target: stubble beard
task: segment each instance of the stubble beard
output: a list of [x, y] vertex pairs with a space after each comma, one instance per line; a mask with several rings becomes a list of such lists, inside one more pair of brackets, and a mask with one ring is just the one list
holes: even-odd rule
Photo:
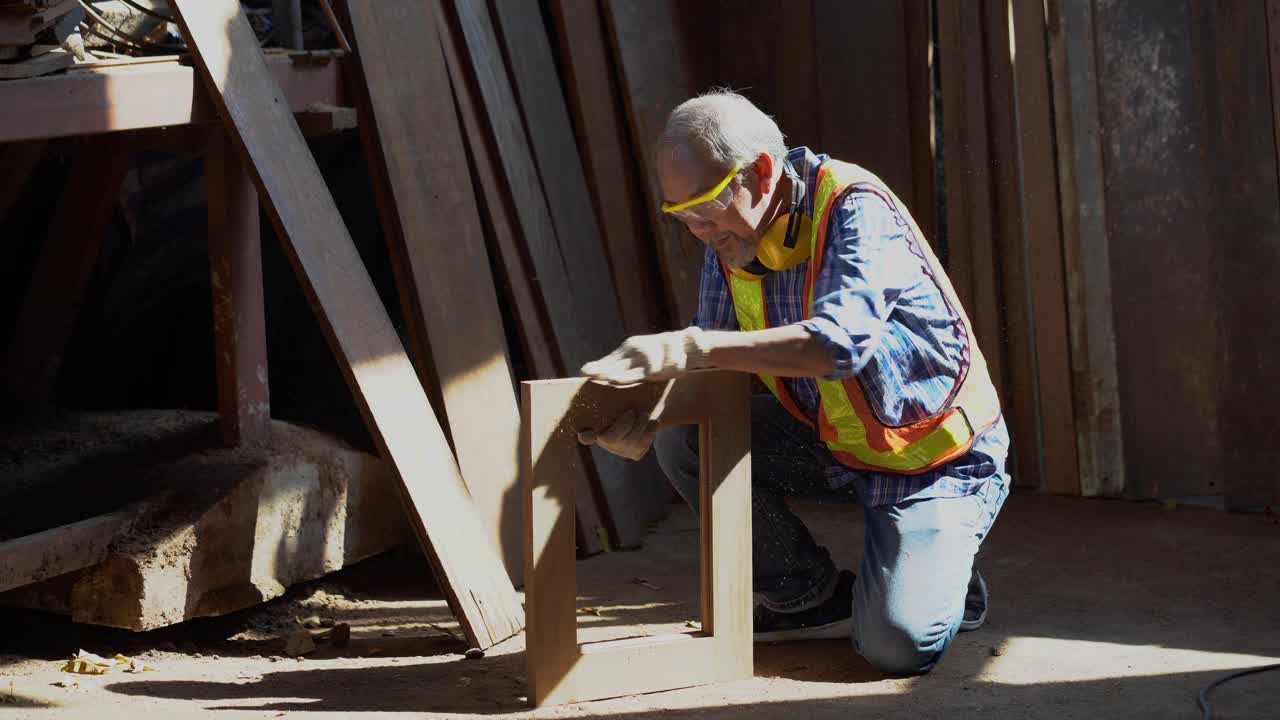
[[735, 235], [730, 239], [723, 251], [713, 244], [713, 249], [721, 262], [731, 269], [740, 269], [751, 263], [755, 256], [754, 250], [751, 243]]

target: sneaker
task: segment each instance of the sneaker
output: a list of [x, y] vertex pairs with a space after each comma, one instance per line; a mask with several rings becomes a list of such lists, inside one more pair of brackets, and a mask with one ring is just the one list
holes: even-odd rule
[[959, 626], [959, 632], [975, 631], [985, 624], [988, 614], [989, 594], [988, 586], [979, 571], [974, 567], [966, 595], [963, 618]]
[[852, 629], [852, 588], [855, 576], [852, 572], [845, 570], [839, 573], [835, 590], [828, 600], [819, 606], [795, 612], [777, 612], [760, 605], [756, 605], [754, 617], [754, 642], [773, 642], [820, 639], [844, 639], [850, 637]]

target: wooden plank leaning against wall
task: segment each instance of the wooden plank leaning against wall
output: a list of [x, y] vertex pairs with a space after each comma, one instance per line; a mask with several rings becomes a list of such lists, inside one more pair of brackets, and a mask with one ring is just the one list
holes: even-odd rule
[[1026, 245], [1026, 272], [1034, 340], [1034, 372], [1042, 468], [1039, 488], [1045, 492], [1075, 495], [1081, 492], [1077, 450], [1066, 299], [1065, 272], [1060, 229], [1053, 118], [1050, 93], [1044, 7], [1041, 0], [1011, 0], [1015, 44], [1013, 74], [1017, 126], [1018, 180], [1021, 202], [1021, 229]]
[[[583, 364], [611, 352], [627, 337], [601, 237], [600, 220], [596, 217], [550, 43], [538, 8], [530, 3], [497, 3], [494, 7], [513, 79], [551, 216], [559, 252], [556, 258], [534, 257], [536, 270], [557, 261], [566, 271], [585, 356], [565, 353], [566, 369], [572, 373]], [[591, 451], [601, 484], [601, 497], [619, 545], [632, 548], [641, 545], [649, 524], [665, 517], [669, 510], [670, 490], [653, 454], [633, 463], [593, 446]]]
[[407, 514], [469, 643], [485, 649], [521, 630], [524, 614], [496, 551], [486, 538], [442, 431], [419, 382], [277, 83], [271, 78], [256, 39], [236, 0], [172, 0], [171, 5], [203, 80], [246, 167], [251, 174], [307, 296], [314, 309], [380, 453], [393, 466]]
[[1222, 308], [1222, 365], [1217, 388], [1221, 396], [1222, 482], [1228, 508], [1239, 509], [1280, 505], [1280, 420], [1275, 411], [1280, 370], [1280, 324], [1273, 320], [1280, 311], [1280, 299], [1274, 289], [1280, 281], [1280, 192], [1277, 181], [1280, 96], [1280, 3], [1270, 0], [1263, 7], [1256, 3], [1197, 3], [1197, 10], [1206, 20], [1191, 23], [1204, 37], [1201, 65], [1205, 78], [1207, 158], [1213, 159], [1215, 198], [1215, 235], [1220, 238], [1218, 302]]
[[1003, 408], [1012, 439], [1010, 470], [1016, 485], [1038, 488], [1043, 474], [1038, 404], [1037, 400], [1029, 289], [1027, 281], [1027, 240], [1022, 231], [1021, 217], [1024, 211], [1018, 177], [1018, 150], [1014, 95], [1016, 91], [1010, 47], [1008, 0], [981, 0], [986, 69], [987, 105], [990, 156], [989, 160], [998, 280], [1001, 286], [999, 309], [1002, 317], [1006, 381]]
[[1057, 149], [1062, 238], [1064, 252], [1078, 458], [1081, 494], [1119, 496], [1125, 487], [1123, 436], [1117, 376], [1114, 319], [1112, 314], [1110, 265], [1102, 175], [1092, 9], [1092, 3], [1063, 0], [1047, 0], [1047, 25], [1053, 96], [1055, 139]]
[[[536, 102], [518, 102], [511, 79], [506, 75], [501, 46], [485, 4], [471, 0], [459, 0], [453, 5], [482, 101], [508, 185], [521, 190], [512, 194], [531, 271], [538, 279], [552, 333], [566, 371], [573, 373], [584, 363], [610, 352], [625, 335], [597, 235], [585, 238], [579, 220], [593, 216], [587, 195], [571, 198], [559, 184], [558, 172], [576, 172], [581, 183], [581, 163], [567, 163], [554, 149], [573, 145], [574, 140], [549, 54], [549, 40], [530, 36], [543, 33], [542, 25], [509, 17], [503, 28], [524, 85], [519, 98]], [[641, 544], [648, 523], [665, 514], [669, 506], [660, 473], [653, 458], [633, 464], [594, 446], [590, 451], [601, 482], [600, 496], [618, 544], [630, 548]], [[532, 76], [529, 70], [543, 66], [544, 72]], [[554, 188], [555, 196], [543, 194], [547, 188]]]
[[973, 323], [973, 329], [1002, 402], [1007, 407], [1009, 395], [1003, 361], [1004, 347], [999, 297], [1000, 281], [994, 237], [995, 226], [990, 159], [991, 155], [986, 96], [986, 60], [983, 43], [984, 27], [981, 4], [962, 0], [939, 0], [937, 5], [939, 58], [942, 94], [943, 155], [946, 201], [946, 265], [950, 278]]
[[656, 267], [657, 258], [653, 244], [654, 230], [643, 199], [642, 178], [632, 155], [633, 151], [600, 6], [593, 0], [552, 0], [551, 7], [556, 26], [566, 90], [587, 176], [606, 247], [612, 276], [627, 335], [651, 333], [668, 329], [664, 309], [665, 297]]
[[[675, 0], [604, 0], [605, 14], [611, 36], [637, 156], [642, 174], [651, 217], [659, 218], [662, 199], [653, 165], [651, 149], [662, 130], [669, 112], [696, 92], [678, 20], [679, 14]], [[683, 327], [691, 321], [695, 313], [703, 251], [703, 246], [676, 222], [660, 221], [657, 227], [658, 255], [673, 327]]]
[[422, 385], [439, 384], [443, 405], [442, 425], [447, 424], [459, 467], [477, 510], [514, 583], [520, 585], [523, 572], [517, 457], [494, 449], [517, 445], [519, 416], [503, 324], [471, 184], [456, 179], [468, 176], [467, 159], [442, 57], [422, 53], [416, 44], [424, 40], [427, 48], [438, 47], [436, 16], [421, 0], [349, 0], [338, 8], [347, 15], [355, 50], [356, 89], [362, 117], [361, 130], [391, 259]]
[[[430, 0], [439, 28], [449, 28], [437, 34], [450, 76], [453, 94], [465, 134], [466, 144], [476, 190], [492, 255], [496, 258], [506, 299], [514, 311], [525, 363], [534, 378], [547, 379], [564, 376], [566, 372], [553, 333], [538, 279], [530, 272], [521, 246], [520, 223], [513, 197], [503, 179], [504, 171], [477, 107], [479, 92], [475, 87], [459, 45], [458, 33], [454, 32], [442, 4], [436, 0]], [[588, 555], [598, 553], [606, 547], [607, 532], [596, 492], [595, 469], [588, 451], [582, 447], [572, 471], [575, 477], [578, 551]]]
[[[902, 199], [916, 199], [912, 179], [912, 146], [909, 93], [910, 89], [905, 10], [904, 2], [849, 3], [842, 0], [814, 0], [813, 32], [816, 57], [817, 95], [815, 99], [821, 150], [835, 158], [859, 164], [877, 175]], [[855, 28], [859, 55], [876, 59], [871, 67], [850, 61], [851, 28]]]

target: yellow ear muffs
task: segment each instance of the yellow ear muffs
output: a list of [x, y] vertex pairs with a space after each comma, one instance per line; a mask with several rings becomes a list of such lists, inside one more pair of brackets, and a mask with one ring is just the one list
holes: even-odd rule
[[805, 190], [804, 183], [788, 161], [783, 169], [792, 180], [792, 212], [775, 219], [766, 230], [757, 248], [755, 260], [743, 267], [730, 270], [738, 277], [749, 280], [760, 280], [770, 272], [784, 270], [794, 267], [809, 258], [813, 248], [809, 242], [798, 242], [802, 238], [811, 238], [812, 220], [803, 214], [800, 209]]
[[[792, 213], [779, 218], [767, 229], [757, 249], [757, 258], [763, 265], [771, 270], [778, 271], [789, 269], [809, 258], [812, 246], [807, 242], [796, 242], [797, 239], [810, 237], [812, 221], [797, 211], [794, 224]], [[792, 235], [790, 245], [788, 241], [788, 234]]]

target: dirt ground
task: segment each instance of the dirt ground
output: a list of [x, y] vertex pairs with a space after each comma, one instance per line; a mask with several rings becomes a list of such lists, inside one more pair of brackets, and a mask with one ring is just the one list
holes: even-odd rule
[[[1231, 515], [1208, 509], [1014, 495], [997, 524], [980, 561], [993, 589], [993, 609], [986, 629], [962, 635], [937, 670], [924, 678], [887, 678], [873, 671], [843, 640], [756, 647], [754, 680], [533, 711], [525, 705], [523, 637], [512, 638], [479, 659], [465, 659], [456, 626], [419, 556], [407, 553], [378, 558], [302, 587], [271, 603], [231, 616], [140, 634], [74, 625], [64, 617], [0, 610], [0, 718], [180, 718], [215, 713], [233, 717], [402, 717], [841, 718], [1027, 718], [1198, 717], [1194, 696], [1207, 682], [1228, 671], [1280, 661], [1280, 520], [1271, 515]], [[643, 551], [600, 555], [580, 562], [581, 640], [681, 631], [696, 618], [696, 532], [692, 515], [682, 508], [655, 530]], [[1241, 679], [1214, 693], [1215, 718], [1280, 718], [1280, 673]], [[801, 512], [843, 565], [854, 566], [860, 551], [861, 519], [853, 507], [802, 505]], [[298, 627], [296, 618], [314, 614], [352, 625], [352, 644], [344, 650], [325, 645], [303, 658], [284, 657], [281, 637]], [[139, 674], [63, 675], [60, 660], [80, 648], [103, 655], [119, 652], [141, 658], [156, 670]]]

